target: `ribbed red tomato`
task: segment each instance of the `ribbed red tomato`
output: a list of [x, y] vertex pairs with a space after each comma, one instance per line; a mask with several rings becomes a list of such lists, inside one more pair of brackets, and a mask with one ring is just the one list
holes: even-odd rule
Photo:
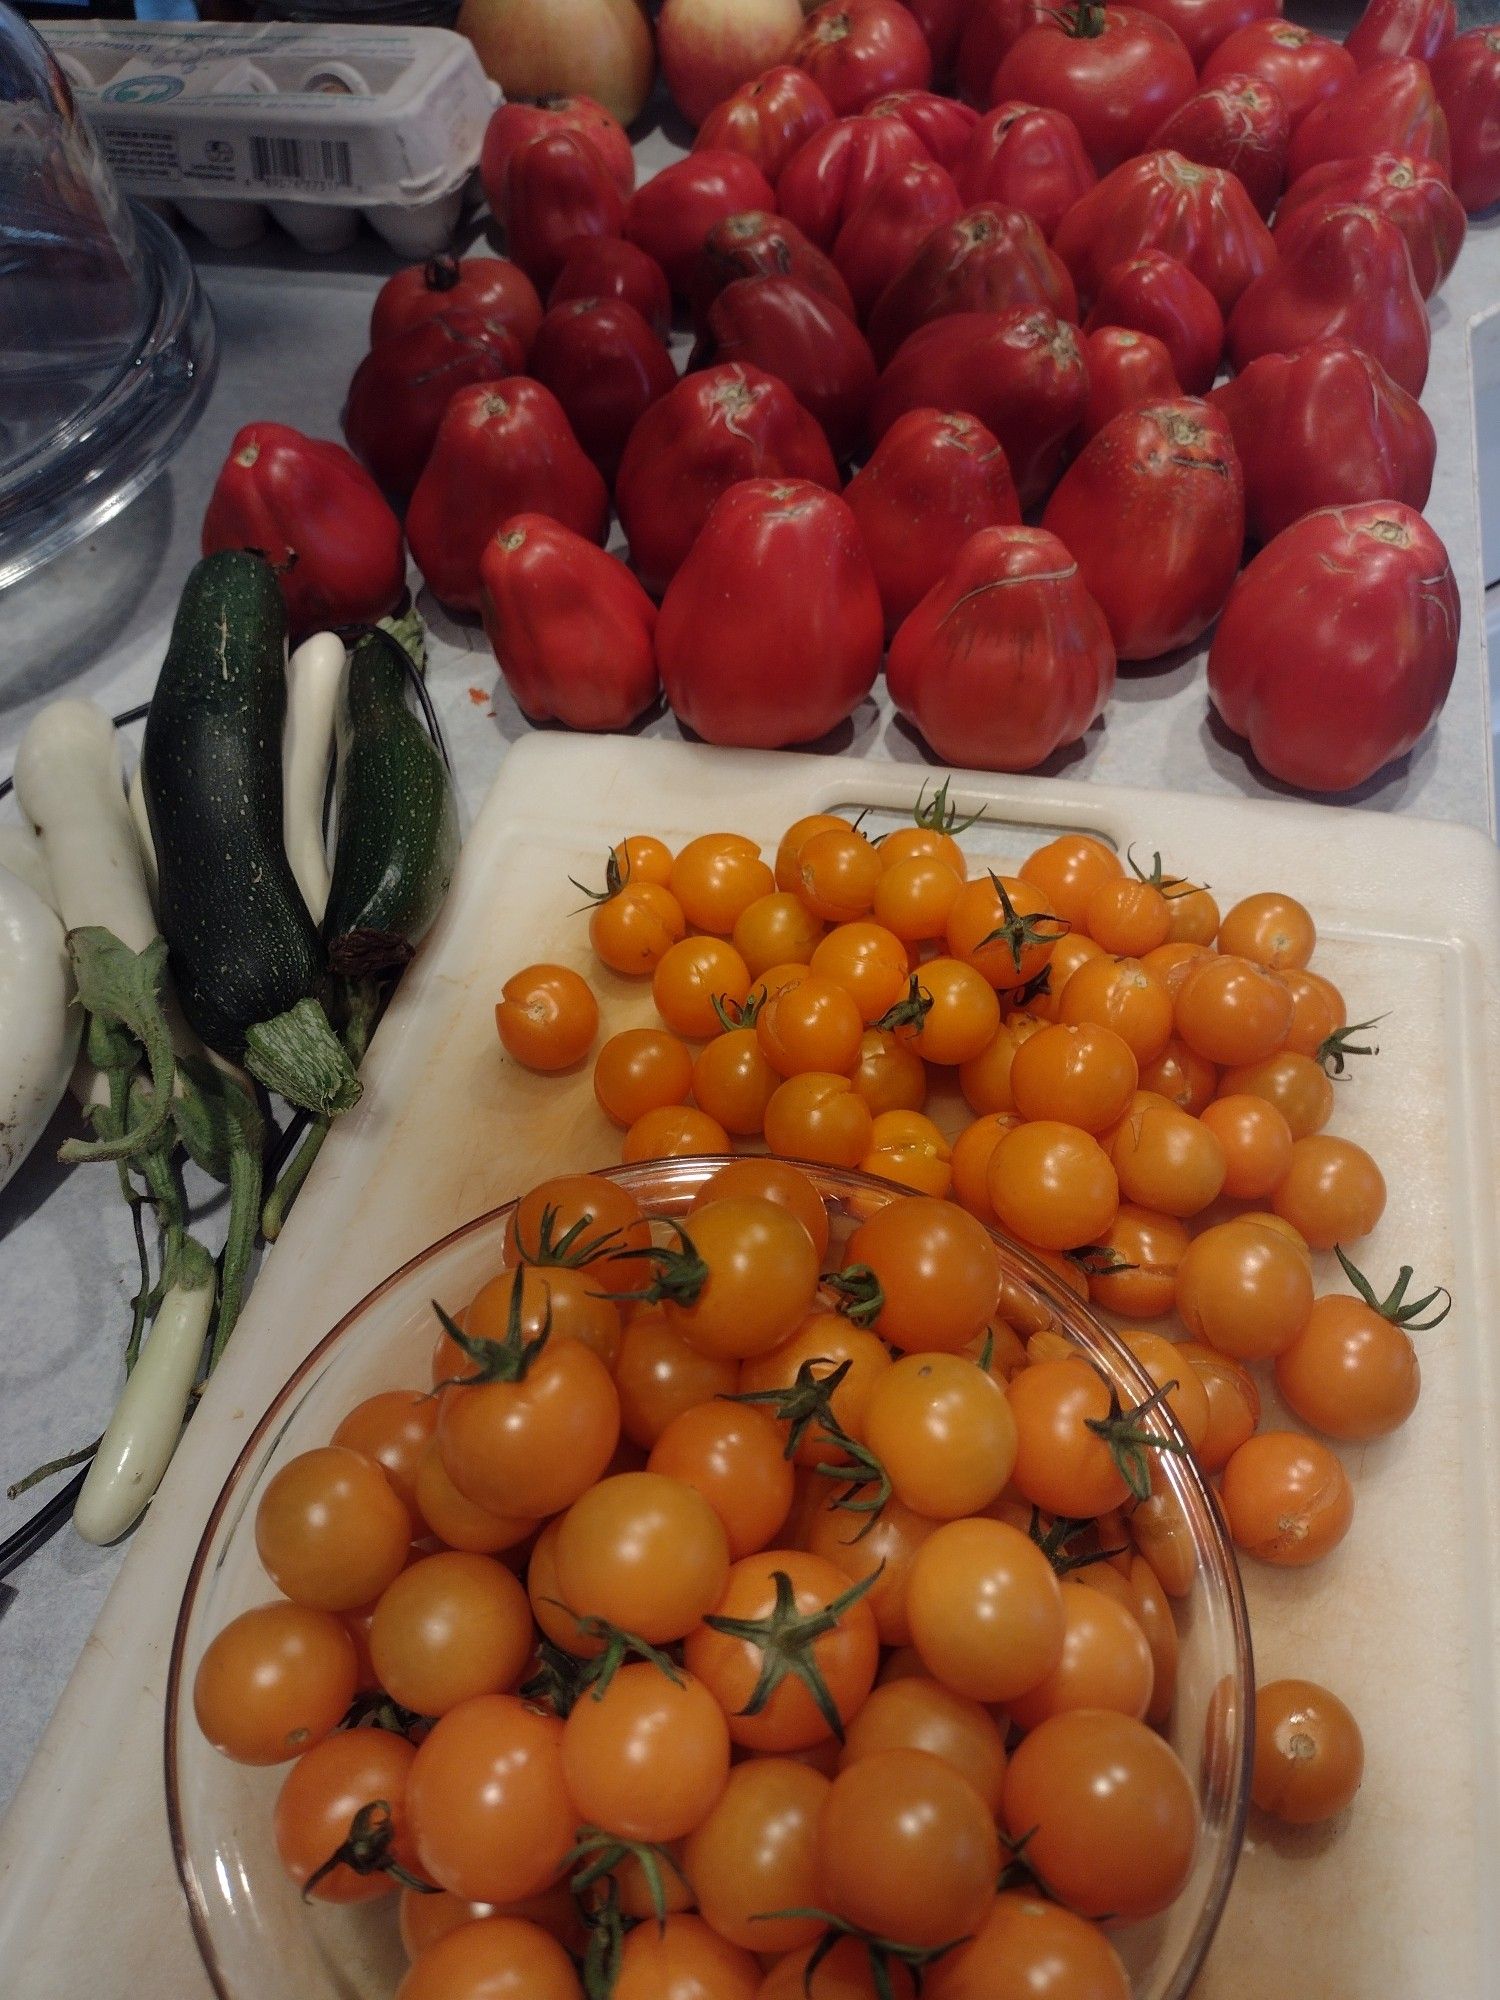
[[1255, 21], [1279, 17], [1283, 0], [1134, 0], [1134, 4], [1172, 28], [1184, 44], [1199, 71], [1218, 47], [1233, 34]]
[[351, 381], [341, 421], [348, 443], [384, 490], [405, 496], [416, 486], [450, 397], [463, 386], [513, 375], [524, 366], [523, 348], [512, 329], [465, 308], [431, 317], [373, 347], [361, 361]]
[[1178, 259], [1151, 248], [1104, 269], [1093, 307], [1084, 323], [1089, 333], [1103, 326], [1116, 325], [1156, 336], [1166, 346], [1182, 389], [1191, 395], [1205, 392], [1215, 379], [1224, 344], [1224, 318], [1212, 294]]
[[557, 397], [583, 450], [609, 482], [613, 480], [631, 432], [642, 414], [677, 382], [676, 370], [667, 348], [634, 307], [620, 300], [578, 299], [558, 304], [547, 313], [537, 334], [529, 366], [531, 374]]
[[903, 89], [889, 92], [866, 107], [868, 116], [896, 118], [907, 125], [919, 138], [933, 160], [952, 173], [965, 155], [979, 117], [975, 108], [931, 90]]
[[1346, 39], [1346, 47], [1362, 72], [1378, 61], [1407, 56], [1429, 63], [1455, 37], [1457, 22], [1453, 0], [1370, 0]]
[[811, 136], [787, 162], [777, 183], [775, 206], [821, 249], [829, 250], [842, 226], [864, 195], [895, 167], [930, 157], [922, 141], [910, 127], [899, 118], [860, 116], [837, 119]]
[[445, 252], [396, 273], [379, 289], [371, 315], [370, 336], [371, 345], [442, 313], [463, 308], [481, 313], [491, 324], [510, 327], [527, 353], [542, 318], [541, 302], [532, 281], [518, 265], [506, 259], [487, 257], [458, 258]]
[[787, 61], [803, 69], [817, 82], [838, 115], [857, 113], [879, 97], [897, 89], [926, 89], [932, 81], [932, 56], [922, 32], [910, 12], [896, 0], [829, 0], [809, 13], [802, 30], [785, 54]]
[[1444, 545], [1420, 516], [1397, 503], [1382, 501], [1309, 513], [1280, 534], [1248, 566], [1230, 594], [1209, 652], [1208, 679], [1210, 700], [1230, 730], [1247, 739], [1259, 763], [1276, 778], [1310, 791], [1342, 791], [1362, 783], [1417, 744], [1445, 701], [1456, 663], [1460, 618], [1458, 591]]
[[572, 299], [619, 299], [635, 307], [655, 333], [664, 340], [670, 330], [672, 307], [670, 289], [659, 265], [636, 246], [618, 237], [584, 238], [569, 248], [566, 262], [548, 293], [547, 303], [550, 308]]
[[994, 312], [1018, 306], [1041, 305], [1068, 321], [1077, 318], [1077, 298], [1069, 272], [1047, 244], [1038, 225], [1020, 210], [991, 203], [974, 206], [930, 233], [903, 271], [883, 292], [870, 316], [868, 331], [877, 358], [884, 364], [916, 329], [954, 313]]
[[1001, 60], [1025, 30], [1047, 16], [1044, 0], [972, 0], [960, 39], [956, 64], [957, 81], [962, 94], [972, 103], [982, 108], [998, 103], [1003, 95], [992, 90], [992, 83]]
[[486, 196], [497, 213], [505, 175], [511, 157], [532, 137], [562, 131], [583, 138], [604, 163], [626, 200], [635, 186], [635, 158], [628, 132], [600, 102], [583, 94], [555, 95], [535, 102], [520, 97], [500, 105], [488, 121], [481, 155], [480, 174]]
[[1432, 61], [1432, 81], [1450, 130], [1452, 184], [1467, 213], [1474, 214], [1500, 200], [1500, 27], [1477, 28], [1457, 37]]
[[1012, 99], [1062, 110], [1071, 117], [1097, 170], [1103, 174], [1142, 150], [1162, 120], [1193, 92], [1197, 79], [1192, 58], [1176, 33], [1155, 17], [1129, 5], [1102, 4], [1102, 0], [1076, 0], [1071, 9], [1047, 15], [1014, 42], [995, 71], [989, 87], [990, 102]]
[[1290, 185], [1313, 166], [1328, 160], [1392, 153], [1411, 158], [1432, 158], [1446, 173], [1451, 165], [1447, 123], [1425, 64], [1412, 58], [1395, 58], [1376, 63], [1338, 92], [1313, 107], [1295, 128], [1289, 150], [1287, 177]]
[[1436, 448], [1434, 427], [1418, 402], [1394, 381], [1373, 356], [1343, 339], [1319, 339], [1291, 354], [1272, 353], [1251, 361], [1242, 373], [1212, 392], [1208, 400], [1228, 421], [1244, 469], [1248, 532], [1263, 543], [1304, 515], [1323, 507], [1392, 498], [1420, 511], [1430, 491]]
[[504, 224], [510, 254], [540, 288], [550, 287], [579, 238], [619, 235], [627, 207], [618, 182], [593, 146], [571, 129], [544, 130], [518, 147], [509, 157], [503, 179], [496, 192], [495, 212]]
[[774, 190], [759, 169], [742, 153], [704, 149], [663, 167], [631, 197], [620, 232], [659, 263], [677, 297], [687, 297], [709, 231], [725, 218], [749, 210], [771, 210], [777, 205]]
[[694, 139], [694, 150], [714, 149], [740, 152], [750, 159], [773, 185], [796, 149], [835, 118], [833, 108], [818, 85], [803, 69], [780, 63], [745, 83], [707, 114]]
[[1191, 642], [1207, 628], [1225, 600], [1238, 568], [1245, 528], [1243, 479], [1227, 421], [1203, 402], [1186, 398], [1127, 411], [1114, 419], [1089, 442], [1063, 478], [1043, 514], [1042, 525], [1060, 539], [1078, 561], [1084, 584], [1105, 613], [1121, 660], [1149, 659]]
[[690, 293], [694, 325], [700, 332], [706, 324], [707, 310], [718, 293], [739, 279], [762, 276], [792, 277], [817, 292], [852, 320], [856, 311], [847, 285], [831, 259], [811, 243], [792, 219], [762, 210], [749, 210], [714, 225], [705, 240]]
[[1341, 43], [1294, 22], [1274, 19], [1256, 21], [1230, 35], [1203, 64], [1201, 83], [1213, 86], [1231, 75], [1254, 74], [1271, 85], [1282, 99], [1293, 131], [1313, 105], [1345, 88], [1357, 75], [1354, 61]]
[[862, 321], [888, 285], [900, 276], [933, 231], [955, 220], [963, 207], [949, 172], [932, 160], [899, 166], [867, 192], [842, 226], [833, 246], [833, 259], [849, 287]]
[[1297, 218], [1316, 208], [1353, 204], [1370, 208], [1398, 227], [1406, 241], [1418, 287], [1424, 298], [1430, 298], [1453, 268], [1466, 236], [1464, 209], [1439, 165], [1430, 160], [1414, 160], [1392, 155], [1377, 155], [1323, 163], [1308, 170], [1282, 198], [1273, 233], [1279, 247], [1284, 247]]
[[1114, 417], [1143, 404], [1177, 399], [1183, 394], [1166, 347], [1154, 336], [1118, 327], [1104, 326], [1085, 336], [1084, 349], [1089, 378], [1089, 396], [1080, 425], [1080, 435], [1087, 441]]
[[964, 544], [980, 529], [1020, 523], [1020, 506], [1003, 449], [982, 423], [967, 414], [915, 408], [895, 420], [843, 496], [855, 515], [876, 576], [889, 634], [944, 576]]
[[1077, 740], [1103, 710], [1115, 683], [1115, 653], [1105, 616], [1084, 587], [1077, 562], [1051, 532], [1016, 525], [982, 529], [964, 544], [951, 567], [904, 621], [892, 642], [886, 679], [893, 701], [941, 758], [976, 768], [1015, 771], [1031, 770], [1064, 744]]
[[1251, 74], [1228, 75], [1215, 85], [1204, 86], [1167, 118], [1152, 139], [1153, 148], [1173, 150], [1196, 164], [1227, 169], [1242, 182], [1262, 219], [1269, 217], [1283, 186], [1291, 126], [1284, 105], [1272, 86]]
[[780, 379], [823, 428], [836, 458], [852, 457], [863, 436], [868, 409], [878, 374], [868, 344], [853, 321], [806, 285], [791, 277], [759, 277], [740, 280], [720, 293], [709, 310], [707, 327], [699, 349], [716, 363], [747, 362]]
[[956, 175], [960, 194], [967, 203], [997, 203], [1029, 214], [1049, 240], [1064, 214], [1098, 179], [1073, 120], [1061, 111], [1006, 100], [984, 115], [977, 125]]

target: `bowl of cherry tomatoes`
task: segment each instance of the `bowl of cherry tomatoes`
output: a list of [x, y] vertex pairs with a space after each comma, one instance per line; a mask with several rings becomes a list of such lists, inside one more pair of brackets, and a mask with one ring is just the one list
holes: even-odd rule
[[951, 1205], [862, 1174], [763, 1158], [658, 1161], [556, 1180], [457, 1230], [381, 1284], [310, 1353], [259, 1422], [216, 1502], [194, 1561], [173, 1641], [166, 1722], [166, 1796], [177, 1867], [208, 1975], [223, 2000], [479, 2000], [511, 1992], [531, 2000], [787, 2000], [974, 1999], [1064, 1976], [1097, 2000], [1184, 2000], [1210, 1945], [1238, 1860], [1249, 1789], [1251, 1644], [1233, 1551], [1162, 1383], [1091, 1312], [1068, 1276]]

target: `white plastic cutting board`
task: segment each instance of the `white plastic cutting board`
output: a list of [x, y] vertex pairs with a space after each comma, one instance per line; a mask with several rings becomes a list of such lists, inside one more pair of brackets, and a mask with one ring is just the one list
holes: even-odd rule
[[[1294, 804], [1243, 802], [1016, 778], [964, 776], [955, 801], [987, 817], [963, 838], [979, 854], [1015, 862], [1052, 829], [1088, 828], [1210, 882], [1224, 904], [1262, 886], [1289, 889], [1313, 907], [1322, 936], [1317, 962], [1343, 986], [1356, 1018], [1383, 1012], [1382, 1054], [1341, 1090], [1337, 1129], [1370, 1145], [1386, 1168], [1391, 1203], [1363, 1259], [1380, 1281], [1406, 1260], [1458, 1301], [1449, 1322], [1420, 1338], [1425, 1382], [1417, 1415], [1396, 1438], [1345, 1454], [1358, 1491], [1353, 1532], [1325, 1564], [1305, 1572], [1246, 1571], [1261, 1676], [1305, 1673], [1342, 1691], [1365, 1726], [1369, 1770], [1355, 1811], [1333, 1829], [1290, 1835], [1255, 1823], [1226, 1918], [1198, 1991], [1202, 2000], [1494, 2000], [1500, 1971], [1496, 1657], [1500, 1482], [1494, 1318], [1499, 1295], [1496, 1133], [1500, 1133], [1500, 854], [1482, 836], [1457, 826]], [[611, 840], [649, 830], [675, 843], [716, 827], [749, 830], [770, 845], [793, 818], [816, 809], [907, 809], [914, 777], [890, 764], [538, 733], [512, 750], [465, 849], [458, 881], [440, 924], [411, 969], [366, 1061], [366, 1098], [332, 1135], [130, 1554], [0, 1834], [0, 1993], [17, 2000], [207, 1993], [168, 1852], [160, 1744], [164, 1674], [181, 1587], [212, 1498], [253, 1424], [300, 1357], [373, 1284], [438, 1236], [550, 1172], [605, 1164], [619, 1154], [583, 1073], [558, 1081], [529, 1076], [501, 1058], [490, 1009], [506, 974], [538, 958], [593, 968], [569, 875], [592, 880]], [[649, 1011], [641, 986], [605, 980], [605, 1033]]]

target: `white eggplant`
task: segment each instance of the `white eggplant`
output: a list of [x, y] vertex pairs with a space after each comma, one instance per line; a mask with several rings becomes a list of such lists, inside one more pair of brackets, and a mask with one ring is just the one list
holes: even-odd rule
[[333, 748], [336, 707], [346, 660], [345, 646], [334, 634], [320, 632], [295, 649], [288, 663], [288, 704], [283, 737], [283, 842], [291, 868], [312, 919], [320, 924], [325, 911], [331, 879], [323, 831], [323, 812], [328, 771]]
[[80, 1039], [82, 1014], [72, 1003], [72, 983], [63, 924], [32, 887], [8, 869], [0, 867], [0, 1188], [6, 1183], [43, 1132], [68, 1083]]
[[50, 873], [41, 844], [30, 826], [21, 822], [9, 822], [0, 827], [0, 867], [6, 868], [30, 887], [51, 910], [58, 911]]

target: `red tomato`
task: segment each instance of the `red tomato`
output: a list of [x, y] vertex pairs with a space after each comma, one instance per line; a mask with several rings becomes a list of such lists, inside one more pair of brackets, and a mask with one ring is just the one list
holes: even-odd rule
[[1360, 71], [1368, 70], [1375, 62], [1398, 57], [1412, 57], [1428, 63], [1455, 37], [1457, 22], [1453, 0], [1368, 0], [1365, 10], [1347, 36], [1345, 45]]
[[1043, 305], [1069, 321], [1077, 314], [1076, 294], [1066, 269], [1048, 247], [1037, 224], [1018, 210], [986, 203], [970, 209], [929, 234], [903, 271], [893, 278], [870, 316], [870, 338], [878, 358], [886, 363], [912, 332], [940, 317], [959, 312], [998, 311], [1014, 306]]
[[1357, 74], [1354, 62], [1342, 43], [1290, 21], [1263, 18], [1239, 29], [1220, 44], [1203, 66], [1201, 82], [1211, 86], [1232, 75], [1253, 74], [1270, 84], [1282, 99], [1293, 131], [1313, 105], [1341, 91]]
[[1135, 0], [1141, 9], [1171, 27], [1183, 42], [1196, 67], [1200, 69], [1218, 47], [1231, 35], [1254, 21], [1278, 17], [1283, 0]]
[[776, 206], [817, 246], [827, 251], [862, 196], [895, 167], [929, 157], [922, 140], [899, 118], [863, 116], [838, 118], [808, 139], [786, 164], [777, 183]]
[[1212, 293], [1180, 260], [1156, 249], [1147, 249], [1103, 269], [1093, 306], [1084, 324], [1087, 332], [1112, 324], [1159, 338], [1167, 349], [1183, 391], [1195, 396], [1210, 388], [1218, 369], [1224, 342], [1224, 318]]
[[361, 361], [351, 381], [341, 420], [348, 445], [385, 490], [406, 497], [419, 480], [450, 397], [462, 387], [515, 375], [525, 361], [522, 346], [511, 328], [461, 307], [430, 318], [376, 345]]
[[1279, 247], [1289, 240], [1294, 219], [1318, 208], [1353, 204], [1370, 208], [1398, 227], [1406, 242], [1422, 297], [1430, 298], [1450, 273], [1465, 240], [1466, 222], [1462, 206], [1441, 167], [1433, 161], [1378, 155], [1323, 163], [1308, 169], [1281, 201], [1274, 233]]
[[1393, 381], [1376, 359], [1345, 339], [1322, 339], [1289, 354], [1263, 354], [1207, 399], [1229, 423], [1245, 474], [1247, 527], [1254, 538], [1265, 543], [1299, 518], [1319, 508], [1391, 497], [1420, 512], [1430, 491], [1436, 447], [1432, 423], [1415, 399]]
[[395, 608], [405, 590], [405, 561], [401, 527], [371, 475], [343, 446], [273, 423], [251, 423], [236, 433], [204, 514], [201, 545], [205, 555], [228, 549], [250, 549], [263, 554], [276, 570], [293, 638], [340, 624], [371, 622]]
[[1457, 37], [1434, 58], [1431, 67], [1432, 82], [1449, 127], [1453, 189], [1467, 212], [1473, 215], [1500, 200], [1500, 28], [1477, 28]]
[[939, 76], [946, 77], [956, 56], [965, 21], [972, 8], [972, 0], [902, 0], [916, 20], [931, 51], [935, 70]]
[[1343, 337], [1370, 354], [1414, 397], [1420, 395], [1427, 373], [1431, 335], [1430, 324], [1401, 231], [1372, 210], [1348, 205], [1309, 212], [1282, 240], [1280, 261], [1249, 286], [1230, 316], [1227, 332], [1228, 353], [1237, 372], [1261, 354], [1292, 352], [1320, 338]]
[[774, 208], [776, 198], [768, 180], [743, 153], [704, 149], [664, 167], [633, 195], [623, 222], [623, 235], [659, 262], [675, 294], [686, 297], [706, 238], [714, 225], [741, 211]]
[[1226, 603], [1208, 658], [1209, 699], [1230, 729], [1247, 738], [1258, 760], [1274, 777], [1312, 791], [1345, 790], [1360, 783], [1417, 743], [1446, 699], [1456, 663], [1460, 612], [1457, 588], [1444, 546], [1422, 518], [1399, 503], [1382, 502], [1318, 510], [1285, 529], [1245, 570]]
[[1244, 538], [1245, 514], [1242, 476], [1227, 422], [1201, 402], [1185, 399], [1128, 411], [1110, 422], [1082, 451], [1048, 503], [1042, 522], [1077, 558], [1084, 584], [1103, 609], [1121, 659], [1150, 659], [1199, 637], [1218, 612], [1235, 578]]
[[557, 398], [581, 447], [606, 480], [613, 480], [630, 434], [642, 413], [676, 384], [677, 373], [667, 348], [636, 310], [625, 302], [582, 299], [565, 302], [548, 312], [537, 335], [529, 365], [530, 373]]
[[496, 194], [495, 211], [503, 223], [511, 255], [539, 287], [551, 286], [579, 238], [619, 236], [626, 214], [625, 196], [606, 163], [587, 140], [566, 129], [543, 131], [520, 145], [510, 157]]
[[823, 431], [779, 380], [747, 364], [727, 364], [688, 375], [642, 417], [627, 446], [616, 483], [616, 503], [635, 567], [647, 589], [659, 597], [692, 548], [715, 502], [732, 484], [765, 477], [811, 481], [836, 493], [841, 482]]
[[991, 88], [1000, 61], [1029, 26], [1046, 17], [1046, 8], [1037, 0], [970, 0], [968, 17], [961, 35], [957, 58], [957, 77], [962, 94], [981, 108], [995, 104], [1002, 95]]
[[997, 203], [1029, 214], [1049, 240], [1066, 211], [1096, 182], [1097, 176], [1074, 123], [1063, 111], [1010, 101], [998, 104], [979, 121], [956, 173], [960, 196], [969, 203]]
[[491, 535], [517, 513], [544, 513], [593, 542], [603, 542], [609, 515], [609, 494], [600, 473], [582, 452], [561, 404], [551, 391], [529, 377], [513, 376], [459, 390], [448, 403], [426, 464], [408, 505], [406, 525], [413, 555], [429, 586], [445, 603], [474, 611], [480, 608], [480, 558]]
[[804, 480], [745, 479], [718, 500], [664, 597], [655, 638], [666, 696], [681, 720], [710, 741], [771, 749], [815, 740], [846, 719], [869, 691], [881, 661], [883, 623], [878, 588], [853, 515], [838, 497]]
[[1062, 110], [1071, 117], [1097, 170], [1102, 174], [1144, 149], [1157, 125], [1195, 90], [1196, 76], [1192, 58], [1177, 35], [1163, 23], [1133, 6], [1099, 5], [1097, 0], [1086, 0], [1073, 13], [1049, 14], [1019, 37], [1000, 62], [989, 87], [991, 101], [1012, 99]]
[[749, 363], [779, 378], [824, 430], [836, 457], [852, 457], [863, 435], [867, 411], [878, 377], [869, 346], [852, 319], [806, 284], [792, 277], [765, 276], [738, 280], [719, 293], [708, 310], [706, 327], [698, 352], [708, 352], [717, 363]]
[[830, 0], [810, 13], [803, 28], [786, 52], [787, 61], [806, 71], [822, 89], [839, 117], [856, 113], [887, 92], [900, 89], [926, 90], [932, 79], [932, 55], [912, 15], [896, 0]]
[[1155, 147], [1169, 149], [1198, 164], [1229, 170], [1241, 181], [1262, 219], [1270, 217], [1283, 183], [1291, 125], [1284, 106], [1272, 87], [1253, 75], [1227, 76], [1216, 85], [1204, 86], [1166, 119], [1151, 141]]
[[905, 620], [892, 643], [886, 674], [891, 698], [943, 759], [977, 768], [1026, 771], [1083, 734], [1102, 711], [1115, 684], [1115, 650], [1105, 617], [1084, 586], [1077, 563], [1053, 534], [1022, 525], [982, 529], [963, 545], [952, 566]]
[[851, 319], [855, 317], [854, 304], [846, 282], [830, 258], [813, 245], [791, 218], [751, 209], [715, 225], [706, 237], [693, 285], [691, 304], [694, 325], [701, 333], [714, 298], [730, 284], [747, 277], [786, 276], [801, 282]]
[[618, 299], [635, 307], [655, 333], [664, 340], [671, 326], [671, 293], [664, 274], [652, 258], [620, 237], [583, 238], [569, 248], [566, 260], [546, 299], [550, 309], [570, 299]]
[[583, 138], [603, 161], [624, 198], [628, 199], [635, 185], [635, 159], [628, 133], [602, 104], [584, 94], [570, 94], [533, 103], [520, 99], [502, 104], [492, 116], [486, 130], [480, 166], [481, 179], [492, 208], [499, 212], [506, 170], [513, 155], [524, 143], [540, 134], [563, 131]]
[[780, 63], [742, 85], [709, 112], [695, 136], [694, 149], [743, 152], [774, 186], [787, 161], [805, 141], [833, 120], [835, 113], [824, 92], [804, 69]]
[[542, 317], [541, 302], [528, 275], [510, 260], [480, 256], [462, 260], [443, 252], [421, 264], [408, 266], [387, 280], [376, 297], [370, 324], [371, 346], [441, 313], [460, 308], [476, 311], [494, 323], [510, 327], [527, 352]]
[[657, 610], [625, 565], [560, 523], [539, 513], [514, 515], [488, 542], [480, 557], [481, 604], [486, 633], [507, 686], [525, 714], [533, 721], [559, 720], [573, 728], [619, 731], [651, 704], [659, 690], [653, 641]]
[[1085, 338], [1085, 356], [1091, 388], [1080, 426], [1084, 440], [1094, 437], [1113, 417], [1142, 405], [1180, 398], [1182, 392], [1174, 372], [1170, 354], [1162, 342], [1154, 336], [1112, 326], [1102, 326]]
[[982, 528], [1019, 524], [1020, 508], [1006, 459], [992, 434], [978, 420], [963, 414], [917, 408], [896, 419], [842, 496], [855, 514], [880, 590], [888, 633], [893, 630], [944, 575], [966, 540]]
[[1447, 172], [1451, 164], [1447, 124], [1425, 63], [1412, 58], [1395, 58], [1375, 63], [1336, 94], [1313, 107], [1295, 128], [1288, 157], [1288, 182], [1293, 183], [1312, 166], [1327, 160], [1391, 153], [1413, 158], [1432, 158]]
[[1171, 152], [1151, 151], [1120, 166], [1080, 200], [1058, 228], [1054, 247], [1072, 272], [1081, 298], [1094, 299], [1109, 267], [1146, 249], [1159, 249], [1178, 259], [1208, 288], [1223, 313], [1228, 314], [1246, 287], [1276, 262], [1276, 246], [1238, 177], [1222, 169], [1197, 165]]
[[1023, 508], [1039, 502], [1057, 476], [1087, 398], [1087, 376], [1077, 331], [1042, 306], [1022, 306], [995, 313], [955, 313], [918, 329], [902, 345], [882, 375], [871, 410], [871, 434], [878, 441], [909, 409], [934, 407], [968, 412], [985, 424], [1003, 447]]
[[[979, 117], [975, 109], [954, 99], [925, 89], [899, 89], [886, 94], [867, 107], [868, 115], [897, 117], [914, 132], [937, 163], [952, 174], [964, 158]], [[937, 4], [952, 8], [964, 5], [966, 0], [937, 0]]]
[[912, 162], [893, 170], [862, 198], [840, 230], [833, 247], [833, 258], [848, 284], [862, 320], [890, 284], [900, 277], [932, 232], [954, 221], [963, 207], [949, 172], [932, 160]]

